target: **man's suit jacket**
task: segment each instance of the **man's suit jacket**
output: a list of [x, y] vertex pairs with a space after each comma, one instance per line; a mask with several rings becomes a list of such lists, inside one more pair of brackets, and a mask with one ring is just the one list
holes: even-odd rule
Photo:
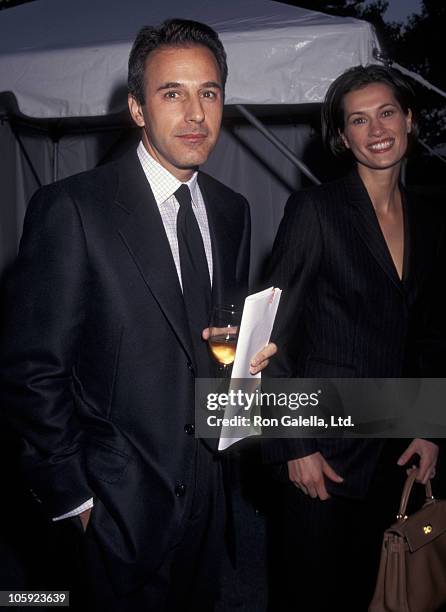
[[[39, 189], [29, 205], [19, 254], [8, 284], [4, 310], [1, 351], [2, 406], [23, 441], [22, 463], [35, 496], [41, 501], [50, 517], [61, 515], [93, 496], [94, 504], [90, 526], [105, 552], [111, 573], [121, 590], [131, 589], [161, 563], [166, 552], [181, 532], [185, 503], [193, 485], [194, 445], [194, 358], [180, 284], [159, 211], [135, 152], [117, 162]], [[245, 199], [205, 174], [199, 173], [199, 183], [207, 209], [213, 256], [213, 303], [236, 303], [247, 292], [250, 234], [249, 208]]]
[[[269, 281], [284, 290], [273, 335], [280, 351], [268, 370], [271, 376], [319, 378], [372, 377], [444, 376], [446, 351], [444, 314], [438, 306], [438, 284], [444, 259], [444, 218], [435, 207], [416, 201], [408, 192], [403, 194], [405, 238], [403, 280], [399, 279], [366, 188], [356, 170], [341, 180], [299, 192], [290, 196], [274, 246], [269, 269]], [[338, 473], [346, 478], [342, 485], [328, 483], [330, 491], [353, 497], [364, 495], [383, 443], [377, 440], [327, 439], [287, 439], [268, 443], [264, 449], [268, 461], [283, 461], [320, 451]]]

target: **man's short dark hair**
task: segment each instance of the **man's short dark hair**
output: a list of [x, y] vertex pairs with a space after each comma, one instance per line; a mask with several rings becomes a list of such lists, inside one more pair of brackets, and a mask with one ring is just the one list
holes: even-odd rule
[[330, 86], [325, 97], [322, 109], [322, 130], [323, 140], [327, 148], [336, 156], [342, 156], [347, 150], [340, 135], [344, 130], [344, 108], [343, 104], [344, 96], [350, 92], [361, 89], [369, 84], [380, 83], [385, 84], [391, 88], [396, 99], [406, 115], [412, 110], [412, 127], [409, 136], [409, 148], [416, 142], [418, 127], [415, 112], [415, 96], [412, 87], [398, 72], [390, 68], [377, 64], [370, 64], [366, 66], [358, 65], [347, 70], [336, 79]]
[[136, 36], [129, 58], [128, 71], [128, 91], [141, 104], [145, 103], [144, 94], [144, 73], [146, 59], [151, 52], [161, 47], [188, 47], [196, 45], [206, 46], [213, 54], [219, 67], [223, 90], [225, 86], [228, 71], [225, 50], [216, 32], [210, 27], [205, 24], [195, 21], [179, 19], [170, 19], [165, 21], [159, 27], [149, 26], [143, 27]]

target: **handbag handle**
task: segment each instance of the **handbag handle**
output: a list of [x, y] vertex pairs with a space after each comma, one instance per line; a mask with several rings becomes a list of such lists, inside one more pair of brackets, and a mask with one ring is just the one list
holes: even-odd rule
[[[408, 502], [416, 476], [415, 472], [411, 472], [407, 477], [403, 489], [401, 497], [399, 512], [396, 519], [407, 519], [406, 511]], [[429, 501], [435, 500], [434, 499], [430, 480], [428, 480], [425, 486], [426, 498]]]

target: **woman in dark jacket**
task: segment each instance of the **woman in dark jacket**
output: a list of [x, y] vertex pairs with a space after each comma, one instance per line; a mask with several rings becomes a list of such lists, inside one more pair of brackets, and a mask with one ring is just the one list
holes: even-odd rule
[[[325, 141], [334, 154], [350, 154], [355, 168], [341, 180], [291, 195], [275, 243], [269, 269], [269, 280], [284, 291], [273, 336], [280, 354], [270, 369], [273, 376], [320, 378], [394, 378], [444, 375], [445, 333], [435, 327], [435, 271], [439, 266], [445, 224], [436, 210], [423, 202], [416, 202], [400, 185], [401, 165], [416, 131], [412, 89], [395, 71], [376, 65], [354, 67], [343, 74], [330, 86], [323, 107], [323, 129]], [[366, 609], [373, 592], [383, 529], [394, 520], [396, 500], [407, 469], [417, 469], [417, 481], [424, 483], [435, 475], [438, 447], [433, 441], [417, 438], [399, 445], [396, 440], [305, 438], [270, 441], [264, 448], [269, 462], [282, 462], [287, 478], [280, 488], [281, 503], [275, 521], [276, 535], [281, 540], [279, 578], [280, 605], [276, 602], [274, 609], [315, 612], [337, 609], [359, 612]]]

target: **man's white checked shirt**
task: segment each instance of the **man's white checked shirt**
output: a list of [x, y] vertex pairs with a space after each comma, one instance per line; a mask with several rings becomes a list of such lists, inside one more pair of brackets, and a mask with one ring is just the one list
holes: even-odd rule
[[[180, 261], [176, 228], [176, 224], [179, 204], [174, 195], [175, 191], [183, 184], [155, 160], [147, 151], [141, 141], [136, 152], [151, 188], [158, 207], [171, 249], [178, 275], [181, 285], [181, 276]], [[192, 208], [196, 217], [203, 240], [209, 270], [211, 285], [213, 268], [211, 242], [205, 204], [197, 180], [197, 172], [195, 172], [190, 180], [185, 183], [190, 189], [192, 201]]]
[[[174, 195], [175, 191], [183, 184], [155, 160], [147, 151], [141, 141], [137, 149], [137, 154], [156, 201], [171, 249], [181, 287], [182, 287], [180, 261], [176, 228], [177, 215], [179, 208], [179, 204]], [[191, 192], [192, 208], [196, 217], [203, 240], [208, 265], [211, 284], [212, 280], [213, 266], [211, 242], [205, 204], [197, 180], [197, 172], [195, 172], [190, 180], [186, 182]], [[80, 506], [67, 513], [51, 519], [55, 521], [76, 516], [93, 507], [93, 499], [91, 498]]]

